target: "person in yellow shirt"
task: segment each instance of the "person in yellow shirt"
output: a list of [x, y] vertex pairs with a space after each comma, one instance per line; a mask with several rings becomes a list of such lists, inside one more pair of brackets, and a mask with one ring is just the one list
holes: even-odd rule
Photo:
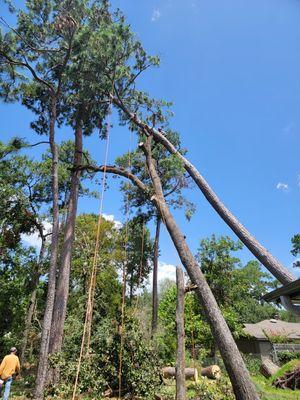
[[10, 354], [4, 357], [0, 366], [0, 397], [3, 385], [5, 384], [5, 389], [4, 393], [3, 400], [8, 400], [9, 397], [11, 384], [13, 379], [13, 375], [21, 373], [20, 372], [20, 364], [18, 356], [16, 355], [17, 351], [16, 347], [12, 347], [10, 350]]

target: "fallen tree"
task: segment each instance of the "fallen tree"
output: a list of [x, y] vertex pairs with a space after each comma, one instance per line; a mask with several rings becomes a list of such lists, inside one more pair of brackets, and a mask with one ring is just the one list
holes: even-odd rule
[[284, 373], [284, 375], [276, 379], [273, 383], [273, 384], [276, 388], [287, 389], [291, 389], [293, 390], [300, 389], [300, 367], [299, 367], [294, 369], [294, 370], [290, 372], [288, 371]]

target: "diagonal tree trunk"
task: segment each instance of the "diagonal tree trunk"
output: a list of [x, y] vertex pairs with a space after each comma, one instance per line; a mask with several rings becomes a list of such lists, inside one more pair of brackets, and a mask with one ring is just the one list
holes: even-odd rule
[[[74, 160], [73, 164], [74, 168], [72, 172], [70, 194], [63, 241], [61, 253], [59, 273], [58, 272], [57, 286], [53, 314], [53, 320], [49, 348], [49, 354], [59, 352], [62, 346], [64, 325], [66, 317], [67, 304], [69, 293], [70, 270], [71, 266], [72, 245], [74, 240], [76, 216], [77, 212], [79, 185], [81, 172], [76, 168], [81, 165], [83, 148], [82, 141], [82, 130], [81, 121], [76, 123], [75, 134]], [[59, 375], [55, 373], [54, 380], [56, 381]]]
[[104, 172], [115, 174], [128, 178], [134, 184], [152, 201], [160, 213], [183, 264], [196, 290], [196, 292], [210, 326], [213, 335], [217, 343], [231, 381], [235, 395], [237, 400], [258, 400], [259, 398], [246, 367], [240, 354], [235, 342], [218, 306], [211, 290], [200, 268], [185, 241], [185, 237], [178, 227], [164, 199], [161, 186], [160, 179], [152, 163], [151, 158], [147, 157], [149, 162], [148, 168], [156, 195], [151, 197], [151, 190], [139, 180], [136, 176], [124, 169], [111, 166], [102, 166], [98, 167], [90, 166], [81, 166], [80, 169]]
[[159, 247], [159, 243], [161, 223], [161, 219], [159, 215], [158, 214], [156, 221], [156, 229], [154, 245], [153, 262], [153, 274], [152, 297], [152, 335], [154, 335], [157, 329], [158, 315], [158, 267]]
[[184, 236], [178, 227], [168, 207], [164, 198], [160, 179], [155, 168], [151, 154], [151, 137], [149, 137], [145, 143], [140, 146], [145, 154], [148, 169], [155, 193], [152, 199], [156, 204], [166, 225], [168, 231], [176, 248], [182, 263], [186, 269], [193, 283], [197, 286], [196, 291], [200, 302], [203, 308], [213, 334], [220, 351], [233, 387], [234, 392], [237, 400], [256, 400], [259, 398], [252, 382], [248, 371], [240, 354], [236, 344], [205, 278], [185, 241]]
[[141, 128], [143, 134], [152, 135], [155, 141], [161, 144], [172, 154], [176, 154], [182, 162], [185, 169], [190, 175], [211, 205], [228, 226], [232, 229], [237, 236], [252, 253], [282, 284], [286, 284], [296, 279], [292, 273], [286, 268], [263, 246], [257, 240], [240, 222], [222, 202], [193, 164], [184, 157], [167, 138], [161, 130], [158, 130], [146, 124], [139, 119], [136, 114], [131, 113], [121, 101], [119, 98], [114, 98], [113, 101], [116, 106], [124, 112], [127, 116], [137, 127]]
[[44, 396], [44, 390], [48, 366], [48, 354], [50, 334], [52, 323], [52, 318], [55, 295], [58, 248], [59, 230], [59, 215], [58, 196], [59, 192], [58, 179], [58, 148], [55, 139], [55, 126], [57, 111], [57, 100], [55, 95], [52, 95], [51, 102], [49, 132], [49, 139], [52, 158], [52, 180], [53, 202], [52, 210], [53, 220], [51, 246], [51, 252], [47, 295], [43, 323], [38, 367], [34, 397], [35, 400], [41, 400]]

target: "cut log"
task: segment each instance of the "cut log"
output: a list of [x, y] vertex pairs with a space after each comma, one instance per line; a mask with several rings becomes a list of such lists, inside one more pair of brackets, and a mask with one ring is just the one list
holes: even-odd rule
[[[190, 380], [194, 380], [196, 383], [198, 380], [198, 372], [196, 368], [185, 368], [185, 379]], [[175, 378], [176, 374], [175, 367], [164, 367], [163, 369], [162, 367], [162, 372], [163, 378], [167, 379], [170, 378]]]
[[264, 358], [263, 357], [262, 362], [260, 369], [261, 374], [268, 378], [274, 375], [279, 369], [279, 367], [275, 364], [268, 358]]
[[220, 379], [221, 377], [221, 370], [219, 366], [217, 365], [212, 365], [201, 369], [201, 375], [207, 377], [211, 379]]

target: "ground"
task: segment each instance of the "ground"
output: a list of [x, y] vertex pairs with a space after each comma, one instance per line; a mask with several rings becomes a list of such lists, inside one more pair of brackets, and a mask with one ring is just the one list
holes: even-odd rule
[[[209, 380], [203, 377], [196, 386], [194, 383], [188, 382], [188, 399], [193, 399], [198, 396], [201, 396], [201, 400], [234, 400], [234, 397], [231, 392], [229, 382], [227, 378], [224, 378], [218, 382]], [[261, 400], [300, 400], [300, 391], [284, 390], [272, 388], [269, 381], [263, 377], [258, 375], [253, 377], [253, 380], [259, 392]], [[30, 397], [30, 392], [28, 389], [24, 389], [24, 383], [22, 380], [13, 383], [11, 400], [28, 400]], [[175, 382], [170, 380], [166, 385], [162, 386], [160, 393], [164, 400], [173, 400], [175, 397]], [[93, 398], [81, 396], [79, 400], [93, 400]]]

